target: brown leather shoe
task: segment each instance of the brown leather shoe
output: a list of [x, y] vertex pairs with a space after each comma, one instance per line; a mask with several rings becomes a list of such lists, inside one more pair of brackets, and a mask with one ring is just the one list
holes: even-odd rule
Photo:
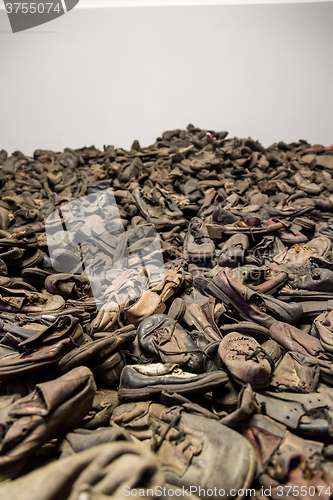
[[19, 353], [15, 352], [0, 357], [0, 377], [4, 380], [11, 379], [31, 373], [39, 372], [43, 368], [54, 365], [68, 352], [77, 346], [86, 343], [86, 338], [78, 319], [68, 315], [56, 319], [54, 323], [31, 336], [19, 344]]
[[324, 350], [328, 352], [333, 354], [333, 310], [329, 310], [331, 311], [326, 311], [316, 317], [313, 324], [311, 334], [318, 338]]
[[94, 296], [93, 295], [89, 279], [85, 276], [76, 275], [70, 274], [58, 273], [46, 277], [45, 283], [45, 287], [48, 292], [52, 294], [60, 295], [65, 299], [82, 299]]
[[243, 280], [243, 284], [256, 291], [260, 293], [272, 295], [287, 282], [289, 277], [288, 273], [279, 266], [275, 264], [271, 264], [270, 266], [265, 266], [254, 268], [247, 272]]
[[[216, 487], [220, 494], [221, 500], [225, 500], [231, 496], [233, 487], [240, 492], [234, 500], [240, 500], [242, 496], [241, 490], [249, 486], [252, 482], [256, 465], [252, 446], [248, 445], [240, 434], [222, 424], [218, 420], [188, 412], [179, 406], [168, 407], [164, 405], [150, 402], [140, 402], [121, 405], [115, 409], [111, 421], [111, 425], [126, 429], [133, 437], [142, 441], [146, 448], [155, 450], [157, 460], [161, 463], [167, 482], [179, 487], [192, 488], [199, 492], [199, 486], [206, 489], [201, 491], [201, 499], [209, 500], [209, 494]], [[227, 455], [229, 460], [224, 460]]]
[[[324, 442], [305, 440], [287, 430], [286, 426], [274, 420], [264, 415], [254, 415], [242, 431], [254, 447], [258, 461], [257, 470], [258, 480], [264, 491], [270, 492], [269, 498], [273, 500], [287, 499], [288, 495], [280, 493], [290, 490], [304, 491], [304, 500], [311, 500], [310, 490], [319, 500], [319, 491], [328, 492], [324, 494], [325, 500], [329, 500], [329, 489], [330, 479], [325, 474], [322, 460], [318, 457], [323, 455]], [[296, 413], [295, 409], [299, 410], [298, 405], [290, 403], [289, 421], [291, 416]], [[276, 409], [284, 406], [284, 401], [277, 401]]]
[[218, 256], [218, 264], [222, 267], [226, 267], [233, 268], [244, 263], [245, 259], [245, 253], [249, 250], [250, 246], [249, 238], [244, 234], [235, 234], [229, 238], [226, 242], [222, 244], [222, 249]]
[[198, 330], [203, 332], [206, 337], [211, 341], [215, 341], [219, 342], [222, 338], [216, 325], [214, 329], [204, 313], [202, 306], [198, 304], [193, 302], [193, 303], [186, 305], [186, 309], [184, 317], [184, 321], [190, 326], [195, 326]]
[[329, 292], [333, 292], [333, 271], [329, 270], [330, 269], [313, 268], [310, 266], [306, 266], [305, 268], [303, 267], [296, 271], [296, 269], [291, 276], [290, 285], [295, 289], [307, 290], [312, 291]]
[[288, 350], [312, 357], [318, 362], [322, 379], [330, 385], [333, 385], [333, 356], [331, 353], [324, 350], [320, 341], [316, 338], [303, 332], [294, 326], [281, 322], [277, 322], [271, 326], [270, 331], [272, 338], [275, 340]]
[[289, 352], [284, 355], [284, 357], [276, 368], [270, 385], [279, 391], [303, 393], [312, 393], [316, 392], [319, 381], [320, 372], [318, 362], [312, 358], [296, 352]]
[[35, 453], [43, 444], [78, 425], [91, 408], [96, 388], [91, 371], [85, 367], [79, 367], [57, 379], [37, 385], [33, 393], [15, 402], [6, 409], [6, 415], [2, 415], [1, 427], [5, 430], [3, 436], [0, 447], [0, 478], [11, 478], [16, 477], [29, 457]]
[[45, 292], [45, 293], [30, 292], [25, 290], [14, 290], [0, 286], [0, 310], [4, 311], [20, 313], [49, 312], [56, 311], [64, 308], [65, 302], [63, 298], [58, 295], [52, 295]]
[[103, 334], [99, 333], [99, 338], [95, 338], [93, 341], [89, 341], [82, 345], [72, 350], [67, 354], [63, 356], [59, 363], [60, 370], [65, 373], [78, 366], [84, 365], [90, 367], [91, 362], [98, 364], [98, 360], [103, 359], [116, 351], [123, 345], [132, 342], [136, 336], [136, 329], [131, 325], [130, 325], [111, 333], [105, 333]]
[[290, 306], [267, 295], [258, 294], [235, 279], [229, 271], [223, 269], [210, 281], [200, 278], [195, 278], [195, 283], [199, 289], [205, 293], [213, 296], [222, 301], [225, 305], [229, 305], [236, 310], [241, 318], [247, 321], [253, 321], [267, 328], [268, 328], [279, 318], [283, 317], [284, 321], [295, 322], [301, 317], [302, 311], [301, 307], [296, 304]]
[[160, 360], [165, 363], [174, 363], [180, 366], [186, 371], [190, 371], [195, 373], [199, 373], [203, 370], [204, 360], [204, 356], [189, 333], [185, 330], [173, 319], [163, 314], [154, 314], [140, 323], [137, 333], [139, 342], [142, 348], [153, 357]]
[[245, 384], [249, 383], [255, 390], [261, 390], [269, 385], [274, 364], [268, 355], [256, 340], [249, 336], [235, 332], [227, 334], [222, 340], [218, 352], [223, 362], [230, 372], [235, 381], [241, 384]]
[[183, 257], [185, 260], [194, 261], [194, 262], [203, 260], [203, 261], [211, 259], [214, 257], [215, 247], [214, 243], [209, 236], [207, 229], [203, 221], [199, 217], [195, 217], [190, 220], [187, 234], [184, 240], [183, 251]]

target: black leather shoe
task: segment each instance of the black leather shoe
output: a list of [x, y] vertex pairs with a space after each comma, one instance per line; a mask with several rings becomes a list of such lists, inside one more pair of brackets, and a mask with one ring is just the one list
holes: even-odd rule
[[175, 363], [187, 371], [199, 373], [203, 370], [204, 356], [188, 332], [181, 327], [177, 321], [163, 314], [156, 314], [147, 318], [141, 322], [138, 328], [138, 339], [142, 348], [153, 357], [160, 360], [165, 363]]
[[176, 392], [179, 394], [192, 394], [209, 392], [218, 387], [224, 386], [228, 381], [228, 376], [224, 371], [219, 370], [202, 374], [195, 374], [182, 371], [176, 364], [168, 364], [157, 363], [146, 365], [128, 365], [124, 367], [120, 378], [119, 397], [123, 400], [146, 400], [158, 395], [163, 391]]

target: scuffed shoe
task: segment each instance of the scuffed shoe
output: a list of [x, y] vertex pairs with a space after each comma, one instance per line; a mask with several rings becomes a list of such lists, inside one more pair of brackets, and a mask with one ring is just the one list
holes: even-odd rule
[[202, 374], [196, 374], [182, 371], [177, 365], [156, 363], [147, 365], [129, 365], [125, 366], [121, 374], [119, 392], [120, 399], [129, 401], [146, 400], [161, 394], [162, 391], [175, 392], [179, 394], [193, 394], [209, 392], [218, 387], [222, 387], [228, 382], [228, 376], [223, 370], [219, 370]]
[[240, 492], [233, 497], [238, 500], [243, 496], [240, 491], [251, 485], [256, 465], [253, 449], [240, 434], [222, 424], [216, 420], [185, 412], [180, 406], [167, 407], [161, 404], [140, 402], [136, 404], [131, 403], [119, 406], [115, 410], [111, 420], [111, 424], [125, 428], [148, 448], [153, 449], [162, 466], [167, 482], [181, 488], [195, 488], [198, 494], [201, 486], [200, 498], [206, 500], [210, 498], [226, 500], [232, 496], [231, 488]]
[[207, 229], [203, 221], [200, 218], [196, 217], [191, 219], [190, 224], [189, 222], [188, 232], [185, 238], [183, 248], [183, 258], [190, 261], [203, 261], [211, 259], [214, 257], [215, 247], [214, 243], [209, 236]]
[[80, 422], [90, 410], [92, 405], [96, 387], [91, 371], [85, 367], [79, 367], [55, 380], [39, 384], [33, 393], [15, 402], [6, 409], [5, 415], [1, 415], [5, 419], [1, 422], [2, 436], [0, 447], [0, 479], [16, 477], [29, 457], [45, 443], [72, 428]]
[[163, 314], [153, 315], [141, 322], [138, 328], [138, 339], [141, 346], [147, 353], [165, 363], [173, 363], [178, 365], [185, 370], [198, 373], [202, 371], [204, 359], [203, 354], [199, 350], [197, 345], [189, 333], [185, 330], [173, 319]]
[[266, 352], [254, 338], [234, 332], [226, 335], [222, 340], [218, 351], [221, 358], [235, 381], [241, 384], [250, 384], [256, 390], [263, 389], [269, 385], [274, 367], [274, 363]]

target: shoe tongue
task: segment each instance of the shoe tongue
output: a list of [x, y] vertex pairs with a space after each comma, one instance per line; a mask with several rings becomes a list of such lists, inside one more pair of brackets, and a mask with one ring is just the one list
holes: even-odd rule
[[192, 236], [194, 237], [195, 241], [200, 243], [204, 236], [203, 233], [203, 225], [201, 220], [199, 219], [192, 219], [192, 220], [189, 226], [189, 230]]
[[212, 214], [212, 221], [213, 223], [232, 224], [236, 222], [241, 218], [237, 216], [236, 216], [227, 210], [224, 209], [220, 207], [215, 209]]
[[[69, 338], [72, 334], [72, 329], [70, 333], [69, 330], [70, 326], [72, 326], [75, 332], [74, 326], [79, 322], [78, 318], [66, 315], [59, 318], [53, 324], [42, 329], [38, 331], [33, 335], [20, 343], [18, 350], [21, 354], [35, 348], [41, 346], [46, 343], [56, 343], [64, 338]], [[75, 339], [76, 341], [79, 339]]]
[[257, 217], [251, 216], [253, 217], [248, 217], [246, 220], [247, 225], [252, 228], [253, 227], [257, 227], [261, 225], [262, 223], [261, 219]]
[[67, 295], [71, 295], [75, 286], [75, 284], [76, 283], [68, 281], [70, 282], [63, 282], [59, 284], [59, 290]]
[[173, 329], [165, 327], [162, 327], [154, 331], [155, 335], [156, 341], [158, 345], [162, 345], [163, 343], [168, 342], [171, 338], [173, 334]]
[[154, 322], [147, 321], [145, 325], [149, 324], [145, 327], [145, 332], [146, 334], [150, 334], [151, 333], [157, 329], [164, 323], [167, 318], [163, 315], [161, 314], [159, 318], [158, 315], [154, 315]]

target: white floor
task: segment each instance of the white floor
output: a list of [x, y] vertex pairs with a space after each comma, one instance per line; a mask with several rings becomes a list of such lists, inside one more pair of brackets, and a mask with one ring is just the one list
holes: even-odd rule
[[313, 143], [333, 144], [333, 2], [286, 4], [111, 8], [77, 8], [59, 19], [29, 31], [12, 35], [6, 13], [0, 10], [0, 149], [19, 150], [31, 155], [36, 147], [60, 150], [67, 146], [75, 148], [93, 144], [101, 148], [105, 144], [129, 147], [134, 139], [139, 139], [142, 145], [149, 145], [163, 130], [185, 126], [190, 122], [200, 127], [228, 131], [233, 136], [257, 138], [266, 146], [277, 140], [293, 141], [303, 138]]

